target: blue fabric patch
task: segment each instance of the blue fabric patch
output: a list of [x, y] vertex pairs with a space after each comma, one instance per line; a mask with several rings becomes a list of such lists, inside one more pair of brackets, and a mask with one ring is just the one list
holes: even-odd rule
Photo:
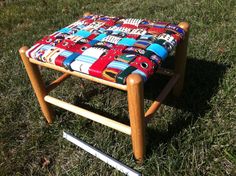
[[79, 36], [85, 38], [87, 38], [90, 34], [91, 36], [91, 32], [84, 30], [80, 30], [74, 34], [72, 35]]
[[88, 44], [92, 46], [93, 46], [97, 43], [101, 41], [97, 40], [93, 40], [95, 39], [91, 40]]
[[103, 33], [107, 30], [104, 28], [99, 28], [98, 31], [102, 33]]
[[97, 40], [93, 40], [95, 39], [91, 40], [88, 44], [92, 46], [93, 46], [97, 43], [101, 41]]
[[179, 26], [177, 29], [178, 34], [179, 32], [182, 37], [185, 35], [185, 31], [181, 28]]
[[66, 50], [64, 51], [59, 55], [66, 57], [68, 57], [74, 53]]
[[120, 27], [122, 24], [115, 24], [114, 26]]
[[100, 41], [108, 35], [105, 34], [101, 34], [99, 35], [95, 38], [92, 40], [96, 40]]
[[74, 60], [79, 61], [81, 61], [92, 64], [97, 60], [96, 58], [89, 56], [81, 55]]
[[77, 58], [75, 57], [77, 57], [81, 54], [77, 53], [73, 53], [73, 54], [66, 58], [63, 62], [64, 67], [71, 70], [70, 64]]
[[153, 52], [157, 55], [163, 60], [165, 60], [168, 55], [168, 51], [162, 46], [158, 44], [151, 44], [150, 46], [145, 49]]
[[40, 48], [44, 50], [48, 50], [55, 47], [52, 46], [52, 45], [44, 45]]
[[150, 23], [147, 21], [143, 21], [139, 24], [145, 24], [145, 25]]
[[136, 41], [135, 39], [129, 38], [124, 38], [122, 39], [118, 42], [118, 45], [133, 46]]

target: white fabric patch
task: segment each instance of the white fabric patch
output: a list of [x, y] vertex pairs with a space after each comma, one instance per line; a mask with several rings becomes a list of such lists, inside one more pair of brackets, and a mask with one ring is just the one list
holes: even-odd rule
[[83, 55], [91, 57], [98, 59], [103, 53], [107, 51], [106, 49], [94, 47], [91, 47], [87, 49], [81, 54]]
[[176, 42], [175, 38], [172, 36], [168, 34], [164, 33], [163, 33], [159, 35], [157, 39], [162, 39], [174, 46], [176, 46], [177, 43]]
[[93, 22], [84, 28], [82, 29], [86, 30], [93, 29], [97, 29], [104, 25], [106, 23], [102, 22], [98, 22], [96, 21], [94, 22]]
[[54, 52], [50, 55], [49, 62], [55, 65], [55, 61], [58, 56], [63, 52], [66, 51], [64, 49], [56, 48]]
[[148, 32], [144, 29], [138, 28], [139, 29], [134, 29], [129, 33], [132, 34], [143, 35], [147, 33]]
[[55, 55], [56, 49], [56, 47], [52, 47], [51, 49], [46, 50], [44, 54], [42, 56], [42, 60], [45, 62], [50, 62], [50, 59], [49, 59], [54, 53]]
[[122, 39], [119, 37], [108, 35], [108, 36], [102, 39], [102, 41], [107, 42], [114, 43], [112, 44], [116, 44]]
[[70, 64], [72, 65], [70, 65], [72, 70], [78, 71], [84, 73], [89, 74], [89, 69], [92, 64], [80, 61], [75, 60], [75, 61]]
[[132, 29], [128, 28], [121, 27], [113, 26], [111, 27], [110, 27], [106, 30], [109, 31], [117, 31], [121, 32], [130, 33]]
[[125, 19], [124, 22], [124, 24], [128, 24], [135, 25], [137, 28], [138, 26], [142, 21], [143, 20], [139, 19], [129, 18], [130, 19]]

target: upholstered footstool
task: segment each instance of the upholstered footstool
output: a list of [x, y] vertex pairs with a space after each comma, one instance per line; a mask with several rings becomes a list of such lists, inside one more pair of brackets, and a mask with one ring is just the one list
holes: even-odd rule
[[[48, 123], [52, 123], [53, 115], [52, 104], [75, 113], [124, 133], [131, 135], [134, 157], [138, 162], [142, 162], [145, 154], [145, 133], [146, 123], [159, 107], [168, 94], [172, 91], [174, 95], [179, 96], [183, 87], [186, 61], [188, 37], [189, 35], [189, 26], [187, 22], [182, 22], [177, 25], [171, 23], [159, 21], [152, 21], [145, 19], [139, 19], [98, 15], [86, 13], [84, 16], [75, 22], [49, 35], [38, 41], [30, 48], [24, 46], [19, 51], [32, 85], [37, 97], [42, 111]], [[126, 125], [114, 120], [100, 115], [58, 99], [47, 94], [71, 75], [72, 75], [128, 92], [128, 106], [129, 110], [130, 126]], [[154, 73], [166, 75], [170, 77], [169, 81], [148, 110], [144, 114], [144, 106], [143, 85]], [[42, 66], [65, 73], [46, 87], [43, 81], [38, 66]], [[161, 66], [168, 58], [168, 54], [175, 52], [174, 62], [175, 66], [173, 70], [163, 68]]]

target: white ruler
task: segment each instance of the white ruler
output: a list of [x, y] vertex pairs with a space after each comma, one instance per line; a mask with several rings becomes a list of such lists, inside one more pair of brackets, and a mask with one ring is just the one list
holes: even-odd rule
[[76, 138], [73, 136], [63, 131], [63, 137], [74, 144], [78, 146], [84, 150], [98, 158], [104, 162], [115, 168], [121, 172], [129, 176], [141, 176], [141, 173], [138, 172], [129, 167], [113, 158], [110, 156], [102, 152], [88, 144], [81, 140]]

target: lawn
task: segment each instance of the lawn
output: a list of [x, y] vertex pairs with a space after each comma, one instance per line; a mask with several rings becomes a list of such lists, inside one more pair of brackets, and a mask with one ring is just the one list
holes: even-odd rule
[[[1, 38], [0, 47], [0, 163], [0, 175], [121, 175], [120, 173], [89, 154], [66, 141], [62, 137], [62, 131], [65, 130], [73, 134], [144, 174], [149, 176], [154, 175], [236, 175], [236, 23], [236, 0], [230, 0], [162, 0], [156, 1], [146, 0], [129, 0], [121, 1], [89, 0], [85, 1], [67, 0], [54, 1], [50, 0], [37, 1], [33, 0], [0, 1], [0, 34]], [[24, 45], [31, 46], [33, 42], [74, 21], [86, 11], [102, 14], [164, 20], [173, 22], [188, 21], [191, 25], [191, 29], [186, 76], [186, 82], [182, 96], [178, 98], [171, 97], [155, 115], [153, 122], [148, 127], [148, 138], [147, 155], [143, 165], [136, 165], [133, 159], [131, 147], [130, 138], [120, 133], [63, 110], [56, 108], [56, 116], [53, 125], [48, 125], [43, 118], [28, 78], [18, 54], [18, 49]], [[126, 93], [75, 78], [71, 78], [64, 82], [62, 86], [53, 91], [52, 95], [81, 105], [91, 109], [102, 109], [102, 113], [126, 119], [127, 113]], [[43, 68], [43, 73], [48, 80], [55, 78], [60, 74]], [[150, 99], [148, 95], [145, 101], [146, 105], [150, 105]], [[85, 86], [80, 86], [82, 82]]]

